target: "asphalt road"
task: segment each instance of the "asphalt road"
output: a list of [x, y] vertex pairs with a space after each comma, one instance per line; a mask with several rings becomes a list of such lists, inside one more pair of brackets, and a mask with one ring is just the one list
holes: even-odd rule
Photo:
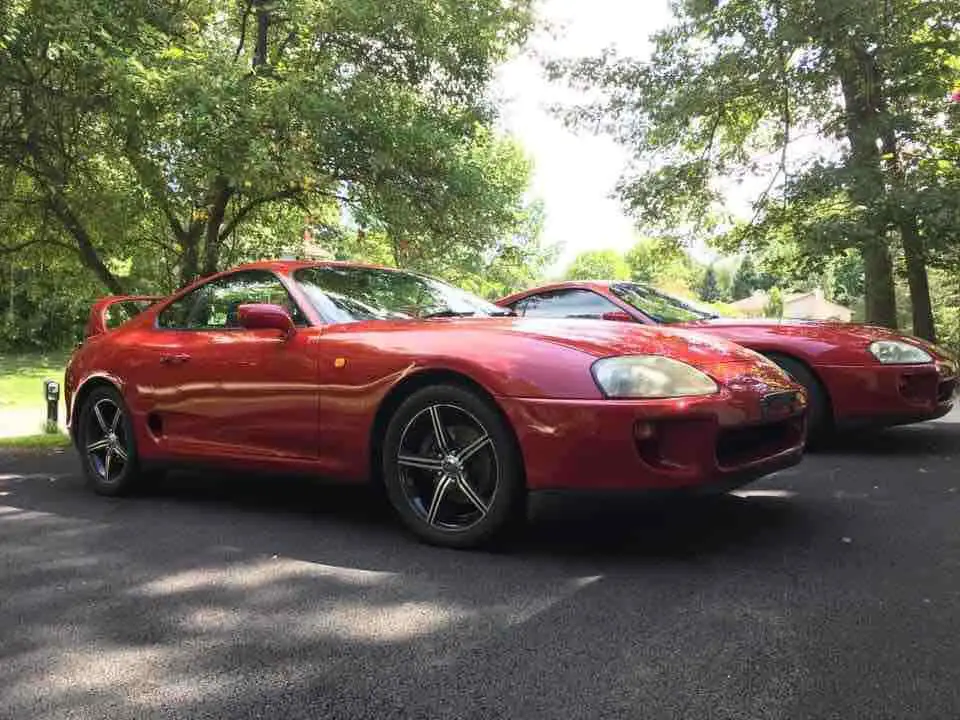
[[842, 441], [791, 470], [754, 484], [738, 495], [692, 504], [540, 504], [529, 530], [510, 551], [495, 554], [446, 551], [424, 546], [406, 536], [364, 491], [320, 487], [301, 480], [175, 477], [148, 495], [124, 500], [99, 499], [85, 491], [72, 454], [0, 454], [0, 719], [79, 718], [478, 718], [957, 718], [960, 714], [960, 412], [941, 421]]

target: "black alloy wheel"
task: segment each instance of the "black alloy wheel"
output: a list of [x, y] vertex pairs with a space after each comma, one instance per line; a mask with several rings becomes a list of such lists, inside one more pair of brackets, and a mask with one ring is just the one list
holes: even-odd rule
[[387, 493], [393, 506], [406, 526], [426, 541], [442, 546], [464, 548], [484, 545], [504, 536], [508, 529], [524, 519], [526, 495], [519, 453], [511, 431], [496, 409], [474, 392], [454, 385], [439, 385], [421, 389], [405, 400], [390, 421], [384, 445], [383, 470]]

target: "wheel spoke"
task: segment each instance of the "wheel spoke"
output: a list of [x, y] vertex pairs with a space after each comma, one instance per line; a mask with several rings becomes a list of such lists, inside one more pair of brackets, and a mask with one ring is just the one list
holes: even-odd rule
[[401, 455], [396, 459], [399, 466], [421, 469], [439, 473], [442, 469], [442, 463], [440, 459], [409, 455]]
[[125, 463], [127, 461], [128, 457], [126, 450], [122, 446], [118, 445], [112, 449], [113, 454]]
[[465, 476], [460, 476], [456, 482], [458, 488], [467, 498], [480, 512], [482, 517], [486, 515], [488, 511], [488, 506], [480, 497], [469, 484]]
[[116, 411], [111, 422], [110, 429], [111, 432], [116, 432], [121, 416], [121, 412], [119, 408], [116, 408]]
[[106, 437], [101, 439], [87, 445], [87, 451], [90, 453], [103, 449], [109, 446], [109, 441]]
[[108, 481], [110, 480], [111, 461], [113, 456], [113, 449], [109, 447], [105, 456], [104, 475], [104, 479]]
[[100, 407], [100, 403], [94, 405], [93, 410], [98, 423], [102, 431], [106, 434], [111, 433], [111, 427], [107, 423], [101, 411]]
[[465, 463], [474, 455], [492, 442], [490, 438], [487, 434], [483, 434], [458, 452], [457, 455], [461, 463]]
[[441, 505], [446, 494], [449, 488], [454, 482], [453, 478], [444, 474], [439, 480], [433, 494], [427, 516], [427, 521], [429, 525], [434, 525]]
[[439, 407], [435, 405], [429, 408], [429, 412], [438, 449], [442, 452], [448, 452], [448, 445], [445, 431], [443, 427], [439, 413]]

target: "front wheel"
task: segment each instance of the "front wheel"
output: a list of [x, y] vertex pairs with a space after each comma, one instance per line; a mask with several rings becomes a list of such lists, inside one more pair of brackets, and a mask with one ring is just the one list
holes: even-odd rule
[[394, 508], [406, 526], [427, 542], [448, 547], [465, 548], [489, 544], [525, 517], [525, 490], [519, 451], [509, 428], [496, 409], [476, 394], [458, 386], [443, 385], [424, 388], [414, 393], [402, 403], [389, 423], [384, 444], [382, 472], [388, 496]]

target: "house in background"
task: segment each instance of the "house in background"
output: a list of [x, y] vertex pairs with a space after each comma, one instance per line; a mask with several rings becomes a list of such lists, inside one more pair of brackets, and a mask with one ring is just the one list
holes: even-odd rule
[[[794, 319], [831, 320], [846, 322], [851, 322], [854, 310], [826, 300], [821, 290], [817, 289], [809, 292], [799, 293], [784, 293], [783, 298], [784, 309], [783, 317]], [[750, 297], [731, 303], [730, 307], [747, 317], [763, 317], [769, 300], [767, 293], [762, 291], [756, 291]]]

